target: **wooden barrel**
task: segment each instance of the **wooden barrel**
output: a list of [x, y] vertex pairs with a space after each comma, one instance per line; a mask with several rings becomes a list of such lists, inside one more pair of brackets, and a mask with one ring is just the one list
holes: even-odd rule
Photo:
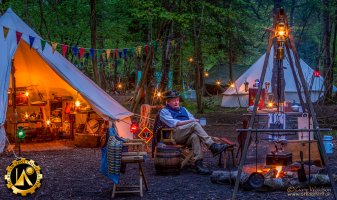
[[154, 161], [155, 167], [157, 174], [162, 175], [179, 174], [180, 172], [180, 154], [181, 156], [180, 150], [178, 147], [171, 145], [166, 145], [168, 146], [160, 147], [156, 147], [155, 153], [155, 157]]

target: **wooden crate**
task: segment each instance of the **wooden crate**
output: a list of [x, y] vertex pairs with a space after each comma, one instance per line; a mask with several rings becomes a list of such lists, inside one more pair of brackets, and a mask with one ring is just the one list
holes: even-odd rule
[[98, 147], [100, 137], [95, 135], [79, 133], [75, 133], [74, 138], [74, 142], [75, 146], [79, 147], [94, 148]]
[[[303, 153], [303, 157], [304, 161], [308, 161], [309, 159], [309, 141], [297, 140], [289, 140], [288, 139], [287, 144], [284, 145], [284, 151], [291, 152], [292, 154], [292, 158], [293, 162], [300, 162], [300, 151], [304, 152]], [[318, 143], [317, 140], [313, 140], [310, 142], [311, 156], [310, 154], [311, 160], [320, 165], [322, 164], [320, 154], [318, 147]], [[275, 146], [272, 142], [269, 146], [269, 152], [274, 151], [275, 151]]]

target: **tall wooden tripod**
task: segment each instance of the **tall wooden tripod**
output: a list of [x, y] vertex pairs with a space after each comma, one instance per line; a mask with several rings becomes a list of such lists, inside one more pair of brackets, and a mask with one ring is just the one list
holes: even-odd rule
[[[283, 9], [279, 9], [277, 14], [274, 18], [273, 28], [274, 32], [270, 34], [266, 55], [264, 61], [261, 75], [260, 82], [254, 104], [254, 108], [249, 123], [247, 131], [247, 135], [244, 146], [239, 166], [234, 189], [232, 199], [235, 199], [239, 187], [240, 179], [242, 172], [243, 166], [245, 162], [248, 148], [253, 128], [254, 123], [257, 113], [257, 107], [259, 102], [262, 89], [267, 69], [267, 66], [272, 46], [275, 45], [278, 47], [281, 45], [285, 47], [287, 55], [289, 59], [291, 70], [294, 78], [297, 91], [302, 106], [303, 112], [307, 111], [312, 118], [314, 130], [314, 134], [317, 139], [322, 159], [331, 182], [332, 189], [335, 199], [337, 199], [337, 189], [335, 183], [328, 165], [328, 161], [327, 156], [324, 149], [322, 137], [320, 133], [320, 129], [311, 99], [306, 81], [304, 77], [302, 69], [300, 65], [299, 58], [291, 31], [288, 26], [285, 14]], [[300, 86], [302, 86], [304, 93], [306, 104], [305, 104], [301, 94], [301, 90]], [[294, 61], [292, 58], [290, 48], [292, 50]], [[278, 59], [283, 59], [281, 55]], [[296, 132], [296, 129], [293, 131]]]

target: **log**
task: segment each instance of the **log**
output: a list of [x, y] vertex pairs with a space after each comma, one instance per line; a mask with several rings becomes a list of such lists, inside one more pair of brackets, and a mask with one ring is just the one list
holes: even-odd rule
[[[210, 177], [210, 181], [213, 183], [220, 184], [230, 184], [235, 182], [237, 175], [238, 171], [213, 171]], [[249, 174], [242, 172], [240, 180], [240, 184], [242, 184], [242, 185], [246, 183], [249, 177]]]
[[[304, 188], [309, 186], [309, 182], [299, 182], [297, 176], [280, 178], [265, 178], [267, 177], [271, 177], [275, 173], [274, 169], [272, 169], [267, 172], [270, 175], [264, 175], [265, 177], [264, 186], [267, 186], [271, 191], [278, 190], [282, 190], [280, 191], [286, 190], [290, 187], [299, 187]], [[211, 182], [217, 184], [230, 184], [235, 182], [238, 173], [236, 172], [238, 171], [213, 171], [212, 175], [210, 177]], [[310, 176], [310, 182], [311, 186], [326, 186], [330, 184], [330, 181], [328, 175], [324, 174], [314, 174]], [[247, 182], [250, 175], [246, 173], [243, 171], [241, 175], [240, 182], [241, 187], [247, 188]], [[308, 175], [307, 178], [309, 179]]]

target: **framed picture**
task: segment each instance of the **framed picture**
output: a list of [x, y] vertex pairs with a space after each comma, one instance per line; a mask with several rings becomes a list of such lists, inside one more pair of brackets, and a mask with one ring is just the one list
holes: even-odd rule
[[18, 92], [16, 95], [16, 106], [28, 106], [28, 96], [24, 95], [26, 94], [22, 92]]

